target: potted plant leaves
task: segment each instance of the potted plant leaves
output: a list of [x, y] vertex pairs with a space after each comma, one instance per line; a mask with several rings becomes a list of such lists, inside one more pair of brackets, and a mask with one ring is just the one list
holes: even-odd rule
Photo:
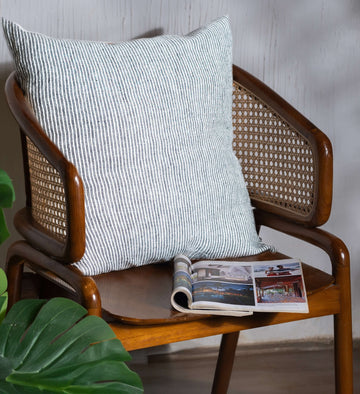
[[[107, 323], [101, 318], [87, 315], [87, 310], [75, 302], [65, 298], [54, 298], [50, 300], [28, 299], [17, 302], [6, 315], [7, 295], [7, 282], [5, 272], [0, 268], [0, 393], [12, 394], [17, 393], [107, 393], [143, 393], [142, 384], [138, 375], [127, 367], [126, 362], [130, 357]], [[1, 208], [10, 208], [14, 200], [14, 192], [11, 181], [4, 171], [0, 170], [0, 243], [4, 241], [9, 235]]]

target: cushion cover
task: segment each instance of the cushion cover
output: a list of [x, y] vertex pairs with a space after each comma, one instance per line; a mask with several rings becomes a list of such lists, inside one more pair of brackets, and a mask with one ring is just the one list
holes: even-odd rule
[[269, 248], [260, 241], [255, 230], [252, 209], [240, 166], [232, 150], [232, 40], [228, 17], [223, 17], [186, 36], [168, 35], [113, 44], [109, 43], [50, 38], [42, 34], [27, 31], [10, 21], [3, 20], [4, 31], [15, 62], [18, 80], [28, 98], [39, 121], [50, 138], [77, 168], [84, 182], [86, 222], [86, 251], [81, 260], [75, 264], [84, 273], [90, 275], [171, 259], [180, 252], [192, 258], [217, 258], [256, 254]]

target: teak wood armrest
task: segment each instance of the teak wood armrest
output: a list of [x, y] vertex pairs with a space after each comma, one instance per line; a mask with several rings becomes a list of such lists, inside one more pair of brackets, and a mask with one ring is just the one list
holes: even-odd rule
[[334, 277], [337, 277], [339, 270], [344, 269], [349, 269], [350, 265], [350, 258], [348, 249], [342, 240], [334, 235], [320, 228], [309, 228], [292, 221], [284, 219], [268, 212], [257, 210], [255, 214], [256, 221], [258, 225], [263, 225], [299, 239], [309, 243], [318, 247], [325, 251], [329, 257], [332, 265], [332, 272]]
[[[15, 222], [20, 233], [36, 247], [64, 262], [72, 262], [80, 260], [85, 250], [85, 228], [84, 195], [83, 182], [74, 165], [68, 161], [57, 147], [48, 137], [40, 125], [15, 78], [15, 72], [13, 72], [6, 82], [5, 88], [8, 104], [20, 128], [21, 132], [25, 174], [30, 175], [28, 144], [31, 142], [43, 157], [43, 162], [54, 169], [48, 171], [55, 177], [59, 177], [65, 198], [66, 210], [66, 237], [65, 242], [60, 242], [43, 227], [37, 225], [31, 214], [31, 210], [23, 211], [19, 214], [24, 220], [17, 217]], [[26, 196], [26, 207], [32, 207], [32, 187], [29, 176], [25, 176]]]
[[74, 267], [63, 264], [46, 255], [40, 251], [36, 250], [26, 241], [16, 241], [9, 250], [7, 258], [8, 263], [7, 268], [9, 280], [13, 285], [9, 292], [9, 306], [13, 305], [20, 297], [21, 293], [21, 278], [24, 261], [18, 257], [26, 257], [26, 260], [34, 271], [47, 278], [57, 284], [77, 294], [79, 298], [79, 302], [87, 309], [91, 315], [102, 316], [101, 307], [101, 299], [95, 282], [91, 277], [82, 275], [82, 273]]

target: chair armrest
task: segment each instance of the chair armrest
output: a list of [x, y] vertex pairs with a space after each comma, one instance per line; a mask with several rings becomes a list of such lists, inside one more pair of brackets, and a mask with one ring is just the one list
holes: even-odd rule
[[82, 181], [74, 165], [68, 161], [56, 146], [47, 136], [35, 116], [15, 78], [15, 73], [12, 73], [7, 80], [5, 88], [6, 97], [11, 111], [20, 127], [22, 138], [27, 201], [26, 202], [27, 208], [16, 216], [15, 225], [17, 229], [33, 246], [62, 261], [68, 263], [80, 260], [85, 251], [85, 220], [84, 193]]
[[307, 119], [277, 94], [259, 80], [235, 65], [233, 69], [234, 87], [233, 112], [235, 138], [234, 143], [234, 149], [240, 161], [253, 205], [260, 210], [277, 214], [284, 218], [290, 219], [310, 227], [320, 226], [327, 221], [331, 210], [332, 194], [332, 148], [329, 139]]
[[326, 252], [330, 259], [332, 267], [332, 274], [335, 279], [335, 285], [339, 285], [340, 293], [340, 298], [342, 307], [341, 312], [347, 314], [351, 322], [351, 297], [350, 258], [348, 249], [342, 240], [334, 235], [328, 232], [318, 228], [308, 228], [304, 226], [284, 219], [276, 215], [260, 211], [255, 211], [255, 218], [258, 224], [266, 226], [309, 243], [320, 248]]
[[20, 297], [22, 281], [21, 282], [24, 262], [28, 263], [32, 270], [59, 286], [68, 291], [75, 292], [76, 295], [80, 297], [80, 303], [88, 310], [89, 314], [96, 315], [101, 317], [102, 313], [101, 308], [101, 300], [98, 289], [94, 280], [92, 277], [84, 276], [76, 267], [69, 265], [66, 266], [39, 251], [35, 249], [25, 241], [17, 241], [9, 248], [7, 256], [7, 264], [6, 269], [9, 281], [13, 285], [9, 290], [9, 306], [13, 305]]
[[276, 215], [259, 210], [255, 210], [255, 219], [258, 225], [263, 225], [299, 239], [307, 242], [324, 250], [329, 257], [332, 265], [332, 273], [335, 278], [336, 282], [342, 281], [342, 275], [349, 275], [350, 261], [349, 252], [345, 244], [341, 239], [330, 233], [319, 228], [309, 228], [297, 223], [286, 220]]

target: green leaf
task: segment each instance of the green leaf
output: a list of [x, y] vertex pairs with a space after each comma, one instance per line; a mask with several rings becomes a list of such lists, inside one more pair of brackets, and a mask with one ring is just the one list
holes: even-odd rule
[[0, 208], [0, 244], [4, 242], [9, 236], [10, 235], [8, 230], [4, 214], [2, 208]]
[[[39, 394], [39, 389], [37, 388], [25, 387], [15, 386], [11, 384], [4, 381], [0, 381], [0, 394], [30, 394], [34, 393], [35, 394]], [[47, 393], [43, 391], [42, 394], [43, 394]]]
[[0, 326], [0, 393], [8, 388], [10, 394], [15, 390], [25, 393], [39, 392], [80, 393], [143, 393], [142, 386], [139, 376], [129, 369], [124, 362], [131, 358], [104, 320], [94, 316], [87, 316], [87, 311], [80, 305], [70, 300], [61, 298], [55, 298], [45, 303], [40, 300], [24, 300], [15, 304]]
[[6, 291], [4, 294], [0, 296], [0, 323], [2, 322], [5, 316], [7, 308], [8, 300], [8, 295]]
[[0, 297], [7, 289], [7, 277], [3, 269], [0, 268]]
[[4, 208], [8, 208], [12, 207], [12, 205], [15, 199], [15, 194], [11, 179], [10, 178], [4, 170], [0, 169], [0, 207]]
[[24, 333], [28, 328], [40, 309], [46, 301], [44, 300], [22, 300], [15, 304], [7, 315], [0, 326], [0, 356], [10, 357], [12, 359], [15, 351], [18, 346], [22, 346], [20, 340]]
[[[12, 352], [15, 362], [19, 365], [18, 369], [26, 371], [37, 371], [44, 367], [55, 359], [65, 351], [65, 349], [61, 342], [61, 336], [71, 327], [83, 317], [87, 314], [87, 310], [78, 304], [68, 299], [58, 298], [52, 299], [41, 308], [22, 340]], [[65, 347], [70, 345], [70, 340], [69, 343], [64, 343]]]
[[8, 295], [6, 291], [7, 287], [7, 278], [5, 272], [0, 267], [0, 323], [1, 323], [5, 316], [7, 307]]
[[0, 169], [0, 244], [9, 237], [9, 233], [7, 227], [5, 217], [2, 208], [8, 208], [12, 207], [12, 205], [15, 199], [15, 194], [11, 179], [9, 177], [4, 170]]

